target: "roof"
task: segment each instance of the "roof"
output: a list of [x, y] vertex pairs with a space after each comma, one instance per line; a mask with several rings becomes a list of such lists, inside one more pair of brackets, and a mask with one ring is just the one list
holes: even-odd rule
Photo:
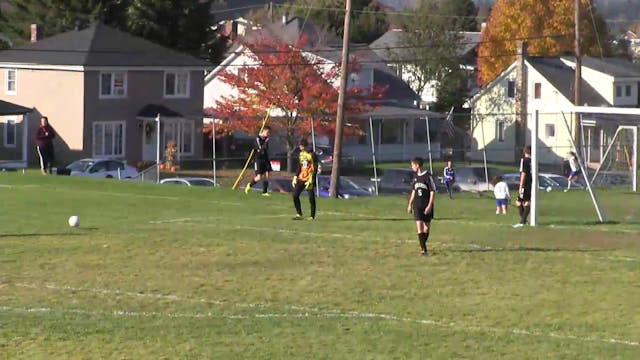
[[0, 115], [22, 115], [30, 112], [33, 110], [30, 108], [24, 107], [19, 105], [1, 100], [0, 101]]
[[375, 108], [368, 112], [356, 115], [355, 117], [360, 118], [386, 119], [397, 118], [408, 118], [406, 117], [422, 118], [426, 117], [433, 118], [445, 118], [446, 114], [431, 112], [422, 109], [388, 105], [383, 105]]
[[[609, 57], [597, 58], [586, 56], [582, 58], [582, 66], [604, 73], [617, 78], [622, 77], [632, 77], [636, 78], [640, 77], [640, 64], [634, 63], [624, 58], [617, 58]], [[567, 61], [574, 62], [574, 58], [566, 58]]]
[[[574, 97], [574, 86], [575, 70], [567, 65], [559, 58], [540, 58], [532, 57], [527, 59], [527, 62], [534, 68], [562, 94], [567, 99], [571, 101]], [[592, 106], [603, 106], [610, 105], [606, 99], [601, 95], [588, 83], [583, 78], [581, 81], [581, 93], [582, 101]]]
[[[372, 42], [369, 46], [377, 55], [386, 60], [389, 61], [399, 58], [401, 59], [405, 57], [409, 60], [415, 56], [402, 48], [407, 46], [405, 39], [407, 35], [403, 30], [397, 29], [391, 29], [385, 33], [379, 38]], [[461, 47], [458, 51], [458, 55], [466, 57], [473, 52], [476, 47], [481, 43], [481, 32], [460, 32], [461, 37], [460, 42]]]
[[158, 115], [165, 117], [182, 117], [183, 115], [162, 105], [152, 104], [147, 104], [138, 112], [137, 117], [144, 118], [154, 118]]
[[207, 62], [196, 58], [190, 55], [173, 50], [100, 23], [95, 23], [83, 30], [73, 30], [40, 40], [40, 41], [0, 52], [0, 63], [11, 63], [41, 65], [101, 66], [150, 66], [173, 67], [192, 67], [209, 68], [213, 66]]
[[373, 82], [375, 86], [382, 86], [387, 88], [382, 101], [389, 104], [402, 104], [411, 107], [416, 103], [420, 103], [421, 99], [419, 95], [405, 82], [394, 74], [377, 69], [373, 69]]

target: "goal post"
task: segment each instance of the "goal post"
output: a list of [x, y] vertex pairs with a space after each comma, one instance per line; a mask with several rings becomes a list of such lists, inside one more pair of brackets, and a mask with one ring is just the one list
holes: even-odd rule
[[[540, 115], [551, 116], [556, 116], [561, 128], [566, 131], [565, 136], [571, 149], [575, 154], [587, 189], [596, 212], [599, 222], [606, 222], [606, 216], [599, 202], [595, 187], [598, 176], [602, 176], [604, 171], [613, 170], [613, 165], [623, 168], [626, 163], [626, 169], [633, 191], [637, 191], [638, 171], [638, 125], [640, 125], [640, 108], [604, 107], [576, 106], [568, 106], [563, 108], [539, 110], [529, 115], [532, 123], [528, 126], [531, 136], [532, 158], [532, 178], [531, 211], [530, 226], [538, 226], [538, 188], [537, 183], [539, 171], [538, 164], [540, 153], [540, 146], [544, 143], [538, 135]], [[598, 119], [610, 129], [610, 134], [616, 132], [609, 142], [602, 132], [599, 139], [601, 151], [607, 149], [601, 157], [589, 158], [589, 150], [594, 147], [594, 136], [585, 136], [585, 123], [583, 118], [593, 117], [591, 127]], [[572, 131], [572, 120], [575, 116], [580, 118], [579, 128]], [[588, 164], [598, 164], [593, 176], [590, 176]], [[574, 131], [578, 132], [582, 144], [578, 145], [574, 140]], [[624, 174], [624, 170], [620, 171]]]

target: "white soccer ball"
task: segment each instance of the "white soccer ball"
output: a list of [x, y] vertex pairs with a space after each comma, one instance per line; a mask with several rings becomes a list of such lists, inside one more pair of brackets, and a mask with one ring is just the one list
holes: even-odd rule
[[547, 192], [551, 192], [552, 191], [552, 187], [550, 186], [549, 185], [546, 189]]
[[68, 223], [70, 227], [77, 227], [80, 225], [80, 221], [78, 216], [72, 216], [68, 218]]

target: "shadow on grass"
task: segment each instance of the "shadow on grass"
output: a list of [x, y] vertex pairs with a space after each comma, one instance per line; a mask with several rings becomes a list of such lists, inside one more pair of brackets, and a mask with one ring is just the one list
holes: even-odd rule
[[46, 233], [30, 233], [0, 234], [0, 238], [9, 237], [13, 237], [17, 238], [24, 237], [42, 237], [65, 236], [80, 236], [85, 235], [86, 231], [94, 231], [100, 229], [96, 227], [88, 227], [90, 228], [85, 228], [74, 230], [71, 232]]
[[525, 247], [497, 248], [487, 247], [480, 247], [476, 249], [461, 249], [443, 250], [439, 250], [439, 252], [469, 253], [484, 252], [543, 252], [541, 253], [550, 252], [572, 252], [579, 253], [602, 252], [610, 251], [611, 250], [601, 249], [579, 249], [557, 248], [547, 248]]

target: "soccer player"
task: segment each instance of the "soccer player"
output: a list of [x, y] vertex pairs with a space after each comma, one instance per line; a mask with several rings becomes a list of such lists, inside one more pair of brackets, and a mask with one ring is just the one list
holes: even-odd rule
[[308, 144], [307, 140], [303, 139], [299, 143], [299, 148], [300, 152], [299, 157], [299, 164], [297, 173], [293, 178], [292, 184], [294, 188], [293, 195], [293, 200], [296, 212], [296, 216], [292, 220], [303, 220], [303, 215], [300, 200], [300, 194], [305, 190], [307, 191], [310, 205], [310, 217], [307, 217], [307, 220], [311, 220], [315, 219], [316, 212], [315, 183], [318, 166], [318, 160], [317, 156], [313, 150], [308, 148]]
[[253, 180], [245, 186], [245, 193], [248, 194], [252, 186], [253, 186], [261, 180], [263, 180], [263, 187], [262, 196], [271, 196], [268, 192], [268, 184], [269, 172], [272, 171], [271, 165], [268, 152], [268, 145], [271, 129], [269, 126], [265, 126], [257, 137], [254, 144], [255, 160], [254, 164], [255, 176]]
[[428, 255], [427, 242], [429, 237], [431, 220], [433, 219], [435, 194], [436, 187], [431, 174], [427, 171], [422, 169], [423, 163], [423, 158], [417, 157], [411, 160], [411, 169], [415, 172], [411, 187], [411, 192], [407, 208], [407, 213], [413, 213], [416, 225], [422, 256]]
[[515, 228], [522, 227], [527, 223], [527, 219], [530, 212], [530, 205], [532, 184], [531, 163], [531, 146], [526, 146], [523, 150], [523, 156], [520, 162], [520, 177], [518, 197], [515, 204], [518, 206], [520, 218], [521, 218], [520, 222], [512, 226]]
[[509, 189], [507, 184], [499, 174], [492, 179], [491, 183], [494, 187], [494, 195], [496, 199], [496, 213], [497, 215], [501, 213], [506, 215], [507, 211], [508, 204], [510, 199]]
[[570, 172], [568, 178], [568, 182], [567, 189], [564, 190], [564, 192], [568, 192], [570, 190], [572, 182], [577, 181], [580, 175], [576, 153], [572, 151], [570, 153], [569, 151], [568, 163], [569, 161]]
[[453, 199], [452, 195], [453, 189], [453, 185], [455, 181], [455, 171], [452, 165], [452, 161], [448, 161], [443, 173], [443, 180], [447, 188], [447, 190], [450, 199]]

